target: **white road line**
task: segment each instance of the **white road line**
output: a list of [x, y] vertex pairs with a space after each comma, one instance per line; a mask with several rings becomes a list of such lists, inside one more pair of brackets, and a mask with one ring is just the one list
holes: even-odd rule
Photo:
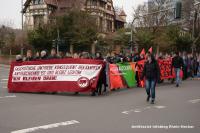
[[0, 99], [7, 98], [16, 98], [16, 96], [14, 95], [9, 95], [11, 96], [6, 96], [0, 97]]
[[134, 110], [135, 113], [140, 113], [142, 111], [139, 109]]
[[154, 106], [154, 108], [161, 109], [163, 109], [167, 107], [165, 106]]
[[72, 121], [69, 121], [57, 123], [46, 125], [36, 127], [24, 129], [10, 132], [13, 133], [27, 133], [34, 132], [40, 130], [45, 130], [55, 128], [62, 126], [65, 126], [72, 125], [80, 123], [81, 122], [74, 120], [70, 120]]
[[0, 79], [3, 81], [8, 81], [8, 79]]
[[189, 100], [189, 102], [195, 104], [195, 103], [199, 103], [200, 101], [200, 99], [196, 99], [192, 100]]
[[3, 89], [7, 89], [7, 87], [5, 86], [3, 86]]
[[146, 110], [153, 109], [151, 108], [159, 109], [163, 109], [167, 107], [165, 106], [146, 106], [148, 107], [141, 108], [133, 109], [126, 111], [121, 112], [122, 114], [126, 114], [127, 115], [133, 112], [138, 113], [140, 113]]
[[129, 114], [129, 113], [134, 111], [135, 110], [131, 110], [127, 111], [124, 111], [121, 113], [125, 114]]

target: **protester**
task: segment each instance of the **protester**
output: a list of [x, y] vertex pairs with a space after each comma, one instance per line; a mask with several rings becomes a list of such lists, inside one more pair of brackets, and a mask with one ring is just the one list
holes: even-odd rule
[[66, 53], [65, 57], [68, 58], [72, 58], [72, 54], [70, 52], [66, 52]]
[[200, 77], [200, 53], [198, 56], [198, 77]]
[[48, 58], [47, 53], [44, 49], [42, 52], [41, 50], [41, 55], [40, 59], [43, 60], [47, 60]]
[[146, 83], [146, 89], [147, 97], [147, 101], [148, 103], [151, 97], [151, 104], [154, 104], [155, 100], [155, 91], [156, 83], [160, 76], [160, 69], [157, 62], [152, 54], [148, 54], [147, 57], [147, 61], [144, 66], [144, 69], [142, 73], [142, 77], [140, 78], [144, 79], [145, 77]]
[[78, 59], [79, 57], [78, 53], [74, 53], [73, 56], [74, 59]]
[[33, 61], [34, 59], [32, 53], [32, 51], [31, 50], [27, 50], [26, 57], [25, 56], [24, 61]]
[[[104, 86], [104, 91], [103, 92], [106, 92], [106, 86], [107, 88], [106, 79], [106, 66], [104, 66], [101, 73], [100, 72], [99, 80], [97, 86], [97, 91], [98, 95], [101, 95], [102, 94], [102, 86]], [[102, 60], [103, 61], [104, 60], [101, 53], [97, 52], [95, 55], [95, 59], [98, 60]], [[92, 95], [93, 95], [94, 97], [95, 93], [94, 91]]]
[[198, 72], [198, 67], [199, 63], [198, 65], [198, 60], [196, 55], [194, 55], [193, 62], [192, 63], [193, 73], [194, 77], [196, 77]]
[[178, 51], [177, 53], [176, 51], [175, 56], [172, 60], [172, 70], [173, 68], [175, 72], [176, 82], [176, 87], [179, 87], [180, 83], [180, 73], [181, 69], [183, 66], [183, 59], [180, 57]]
[[23, 60], [21, 55], [16, 55], [16, 62], [22, 62]]
[[40, 58], [40, 53], [38, 52], [36, 52], [34, 59], [37, 60], [41, 59]]
[[159, 59], [164, 59], [163, 53], [161, 51], [158, 58]]
[[186, 80], [188, 77], [188, 59], [187, 54], [185, 51], [183, 54], [183, 80]]
[[189, 61], [188, 66], [188, 73], [189, 77], [194, 78], [194, 70], [193, 72], [194, 68], [194, 58], [193, 54], [188, 54], [188, 59], [189, 57], [188, 63]]
[[110, 53], [112, 54], [108, 53], [106, 57], [106, 61], [111, 64], [114, 64], [115, 62], [115, 57], [114, 53]]
[[98, 52], [95, 54], [95, 59], [98, 60], [103, 60], [102, 54]]
[[83, 52], [80, 54], [80, 58], [83, 59], [91, 59], [90, 54], [87, 52]]
[[140, 57], [139, 53], [136, 53], [133, 57], [133, 62], [137, 62], [141, 60]]
[[139, 68], [138, 63], [136, 63], [135, 67], [135, 71], [136, 75], [135, 73], [135, 78], [137, 85], [137, 87], [140, 87], [140, 81], [139, 77], [140, 79], [138, 70]]
[[48, 59], [58, 59], [59, 57], [58, 58], [56, 50], [57, 49], [53, 48], [51, 49], [51, 53]]
[[59, 51], [57, 56], [58, 56], [59, 59], [61, 59], [65, 58], [65, 56], [64, 52], [60, 51]]

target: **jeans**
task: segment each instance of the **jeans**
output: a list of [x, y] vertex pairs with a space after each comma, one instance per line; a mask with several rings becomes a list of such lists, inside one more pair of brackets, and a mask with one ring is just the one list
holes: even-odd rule
[[181, 69], [179, 68], [175, 68], [175, 72], [176, 80], [176, 84], [179, 85], [180, 83], [180, 73]]
[[154, 101], [155, 97], [155, 92], [156, 80], [155, 79], [151, 80], [153, 79], [146, 79], [146, 91], [147, 95], [153, 99]]

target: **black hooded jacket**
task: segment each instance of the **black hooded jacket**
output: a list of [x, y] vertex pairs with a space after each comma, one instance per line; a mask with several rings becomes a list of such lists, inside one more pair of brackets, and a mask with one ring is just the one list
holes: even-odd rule
[[160, 78], [160, 69], [158, 64], [156, 60], [153, 60], [150, 64], [148, 61], [145, 63], [142, 75], [142, 78], [144, 78], [144, 77], [148, 80], [159, 80]]

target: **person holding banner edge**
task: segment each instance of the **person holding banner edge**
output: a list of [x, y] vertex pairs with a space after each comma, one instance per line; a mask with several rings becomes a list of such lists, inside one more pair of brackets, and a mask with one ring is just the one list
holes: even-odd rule
[[151, 104], [154, 104], [155, 100], [155, 90], [156, 84], [160, 77], [160, 69], [158, 64], [156, 60], [152, 54], [148, 53], [147, 56], [147, 60], [144, 66], [144, 67], [141, 78], [142, 79], [146, 78], [145, 79], [145, 85], [147, 95], [147, 99], [146, 99], [148, 103], [150, 100], [151, 97]]

